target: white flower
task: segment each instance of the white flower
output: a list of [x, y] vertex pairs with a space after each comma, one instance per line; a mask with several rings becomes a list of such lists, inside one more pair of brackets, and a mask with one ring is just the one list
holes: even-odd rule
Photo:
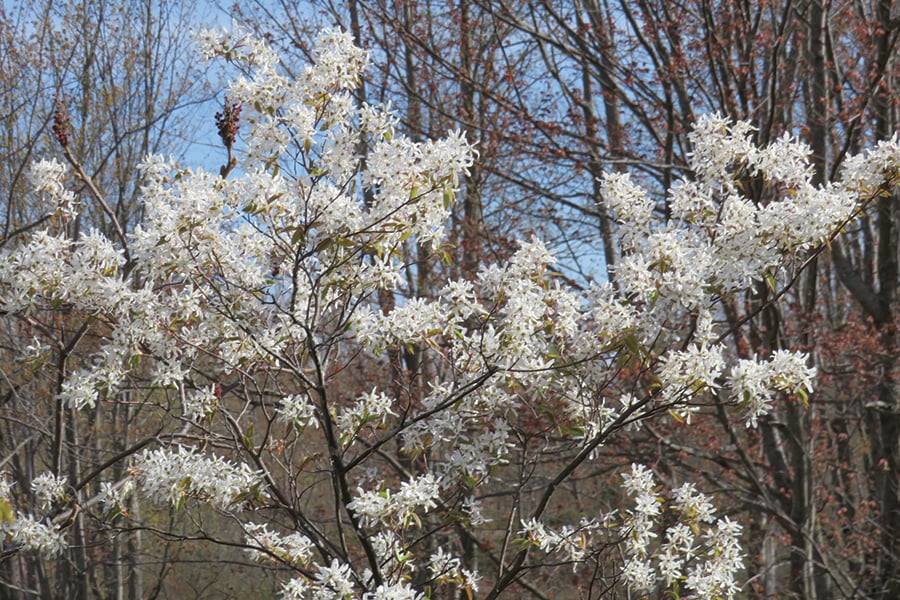
[[367, 592], [362, 596], [363, 600], [420, 600], [426, 597], [420, 592], [417, 592], [408, 582], [399, 582], [391, 584], [381, 584], [372, 592]]
[[66, 217], [74, 217], [77, 213], [77, 201], [74, 193], [65, 189], [64, 180], [67, 170], [66, 166], [55, 159], [43, 159], [33, 162], [29, 170], [28, 177], [30, 182], [36, 192], [46, 194], [53, 202], [52, 211]]
[[756, 359], [740, 359], [730, 370], [729, 383], [734, 401], [747, 406], [747, 427], [755, 427], [759, 417], [768, 413], [775, 391], [804, 394], [811, 391], [813, 387], [812, 381], [815, 375], [815, 369], [807, 366], [808, 358], [806, 354], [780, 350], [774, 352], [768, 362], [760, 362]]
[[32, 481], [32, 489], [40, 501], [42, 510], [50, 509], [53, 504], [66, 498], [66, 494], [67, 476], [57, 476], [50, 472], [46, 472], [35, 477]]
[[[649, 470], [640, 465], [632, 465], [632, 473], [623, 475], [626, 492], [635, 497], [636, 505], [623, 524], [627, 533], [625, 544], [628, 558], [623, 574], [631, 587], [640, 592], [648, 591], [656, 584], [657, 572], [667, 587], [684, 586], [694, 592], [698, 598], [732, 597], [740, 589], [735, 580], [737, 572], [743, 567], [743, 558], [738, 540], [742, 527], [726, 517], [716, 521], [713, 515], [714, 509], [709, 498], [698, 492], [693, 484], [687, 483], [673, 491], [672, 507], [677, 513], [678, 522], [668, 527], [662, 544], [651, 543], [656, 536], [652, 530], [659, 525], [661, 511], [661, 499], [655, 496], [655, 483]], [[697, 535], [702, 531], [702, 543], [697, 543]]]
[[257, 560], [273, 560], [273, 556], [292, 564], [299, 565], [307, 565], [313, 557], [313, 544], [309, 538], [298, 532], [285, 535], [269, 531], [267, 524], [246, 523], [244, 527], [246, 534], [246, 543], [251, 547], [248, 551], [251, 557]]
[[656, 578], [656, 574], [655, 570], [650, 562], [636, 557], [628, 559], [623, 570], [623, 575], [631, 587], [640, 592], [649, 590], [654, 584]]
[[220, 509], [239, 508], [244, 504], [244, 498], [261, 487], [262, 481], [260, 474], [243, 463], [236, 465], [218, 456], [203, 456], [195, 448], [177, 446], [175, 450], [166, 449], [144, 450], [137, 458], [134, 468], [144, 493], [156, 502], [167, 502], [179, 508], [187, 498], [196, 498], [208, 501]]
[[99, 500], [106, 512], [110, 512], [114, 510], [123, 510], [127, 498], [132, 492], [134, 488], [134, 482], [131, 478], [118, 482], [102, 482], [100, 485], [101, 489], [99, 497]]
[[717, 380], [725, 367], [721, 346], [705, 346], [690, 346], [683, 351], [670, 351], [662, 359], [659, 374], [660, 380], [663, 386], [663, 395], [666, 400], [689, 400], [693, 395], [706, 390], [713, 390], [719, 387]]
[[12, 544], [21, 544], [24, 549], [37, 552], [48, 558], [59, 555], [66, 547], [65, 539], [62, 533], [53, 526], [38, 521], [29, 515], [18, 514], [12, 522], [6, 523], [0, 523], [0, 529], [6, 532], [12, 539]]
[[341, 563], [335, 558], [328, 567], [319, 565], [315, 576], [315, 583], [319, 589], [314, 598], [340, 600], [344, 600], [355, 595], [355, 586], [352, 579], [352, 573], [349, 565]]
[[183, 406], [184, 414], [187, 419], [193, 421], [208, 417], [218, 408], [218, 396], [216, 390], [217, 386], [214, 384], [199, 390], [195, 390], [185, 394]]
[[415, 512], [419, 507], [428, 510], [435, 507], [440, 494], [439, 481], [432, 472], [402, 483], [399, 491], [393, 493], [388, 489], [379, 489], [367, 491], [358, 488], [356, 497], [346, 507], [366, 524], [371, 525], [391, 522], [405, 526], [412, 522], [420, 522]]
[[714, 520], [714, 509], [709, 497], [697, 491], [696, 486], [692, 483], [686, 483], [674, 490], [673, 499], [675, 506], [689, 522], [704, 522], [709, 523]]
[[341, 412], [337, 418], [337, 425], [344, 443], [349, 443], [363, 426], [377, 426], [386, 423], [390, 416], [397, 416], [392, 407], [394, 402], [391, 398], [382, 392], [373, 389], [370, 393], [365, 394], [358, 398], [355, 404]]
[[315, 419], [315, 407], [311, 401], [307, 393], [301, 393], [282, 398], [276, 411], [283, 421], [292, 424], [296, 427], [302, 429], [311, 423], [317, 427], [319, 423]]

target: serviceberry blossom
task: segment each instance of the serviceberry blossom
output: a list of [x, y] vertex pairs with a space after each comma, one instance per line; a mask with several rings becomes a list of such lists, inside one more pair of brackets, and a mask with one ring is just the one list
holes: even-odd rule
[[279, 406], [276, 410], [282, 420], [293, 425], [301, 430], [310, 424], [317, 426], [317, 421], [315, 418], [315, 408], [306, 393], [289, 395], [281, 399]]
[[761, 362], [756, 359], [740, 359], [731, 367], [728, 379], [733, 399], [746, 407], [747, 427], [756, 427], [759, 417], [768, 414], [777, 391], [789, 394], [799, 394], [805, 399], [806, 393], [812, 391], [815, 369], [807, 366], [809, 358], [806, 354], [779, 350], [772, 353], [769, 361]]
[[269, 530], [267, 524], [246, 523], [244, 527], [246, 534], [246, 542], [250, 548], [247, 553], [254, 559], [260, 561], [280, 560], [293, 565], [307, 565], [313, 557], [314, 546], [309, 538], [297, 532], [285, 535]]
[[362, 595], [362, 600], [421, 600], [426, 598], [425, 594], [414, 589], [410, 583], [406, 582], [400, 582], [393, 584], [385, 584], [379, 585], [373, 592], [367, 592]]
[[[698, 492], [694, 483], [686, 483], [673, 490], [671, 502], [667, 510], [651, 471], [642, 465], [634, 464], [631, 473], [623, 473], [624, 489], [633, 500], [634, 507], [628, 510], [625, 521], [627, 558], [623, 573], [630, 586], [639, 592], [646, 593], [660, 586], [683, 593], [685, 587], [694, 593], [691, 597], [708, 599], [731, 598], [741, 590], [735, 578], [744, 569], [743, 556], [739, 542], [742, 526], [727, 517], [716, 519], [710, 497]], [[668, 526], [661, 537], [657, 535], [663, 521], [677, 519], [675, 523]]]
[[342, 438], [347, 443], [355, 436], [360, 429], [366, 426], [376, 426], [383, 425], [390, 416], [397, 416], [392, 409], [394, 401], [382, 392], [372, 390], [371, 392], [362, 396], [350, 407], [339, 414], [336, 421]]
[[103, 509], [107, 514], [115, 511], [122, 512], [126, 512], [126, 501], [130, 495], [134, 492], [134, 480], [129, 478], [116, 482], [101, 482], [99, 500]]
[[184, 417], [192, 421], [196, 421], [200, 419], [208, 417], [215, 411], [218, 406], [218, 397], [215, 384], [200, 389], [187, 392], [184, 396], [183, 405]]
[[667, 400], [675, 400], [681, 395], [686, 393], [691, 394], [706, 390], [712, 390], [719, 387], [718, 379], [725, 368], [725, 361], [722, 354], [723, 348], [719, 346], [707, 346], [690, 346], [682, 351], [675, 350], [671, 351], [662, 359], [659, 374], [663, 392], [663, 398]]
[[432, 579], [437, 585], [456, 584], [465, 589], [470, 596], [478, 590], [478, 581], [480, 577], [474, 572], [463, 567], [460, 559], [445, 552], [443, 548], [439, 547], [436, 553], [432, 554], [428, 561], [428, 567]]
[[194, 498], [205, 501], [222, 510], [239, 508], [244, 504], [246, 495], [253, 489], [259, 490], [262, 483], [260, 476], [243, 463], [235, 464], [221, 457], [201, 454], [194, 447], [178, 446], [174, 449], [145, 450], [138, 456], [133, 469], [143, 493], [157, 503], [167, 502], [173, 506], [181, 506], [187, 498]]
[[416, 513], [416, 509], [428, 510], [435, 507], [440, 493], [440, 484], [433, 474], [429, 473], [402, 483], [400, 489], [393, 493], [387, 489], [381, 489], [366, 491], [358, 489], [355, 499], [347, 505], [348, 509], [369, 525], [380, 523], [393, 523], [406, 526], [414, 522], [420, 522]]
[[57, 476], [50, 472], [45, 472], [35, 477], [32, 481], [32, 490], [40, 502], [41, 510], [46, 510], [52, 507], [56, 503], [66, 498], [67, 480], [67, 476]]
[[521, 533], [527, 541], [536, 546], [542, 551], [548, 554], [557, 553], [573, 565], [573, 570], [577, 568], [589, 554], [592, 547], [592, 538], [599, 532], [607, 528], [603, 522], [593, 519], [582, 518], [578, 525], [571, 526], [567, 525], [557, 529], [550, 529], [536, 519], [532, 518], [522, 523]]
[[41, 195], [45, 195], [50, 202], [50, 211], [66, 218], [72, 218], [78, 214], [78, 206], [75, 194], [65, 187], [65, 179], [67, 172], [66, 166], [55, 159], [39, 159], [32, 164], [28, 172], [28, 179], [34, 191]]
[[900, 133], [895, 133], [891, 139], [878, 142], [875, 147], [844, 159], [839, 186], [851, 193], [868, 195], [892, 188], [900, 182]]
[[349, 565], [340, 563], [336, 558], [327, 566], [318, 566], [317, 571], [314, 576], [314, 584], [319, 589], [313, 594], [313, 598], [324, 600], [328, 599], [341, 600], [355, 595], [356, 591]]
[[47, 558], [51, 558], [61, 553], [67, 547], [63, 533], [54, 526], [43, 521], [36, 520], [33, 516], [19, 513], [11, 522], [0, 522], [0, 530], [9, 538], [11, 546], [20, 545], [25, 549], [39, 553]]

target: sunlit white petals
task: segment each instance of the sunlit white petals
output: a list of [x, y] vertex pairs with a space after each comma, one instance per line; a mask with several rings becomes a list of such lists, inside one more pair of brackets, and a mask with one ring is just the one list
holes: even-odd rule
[[[635, 504], [625, 520], [627, 560], [622, 574], [635, 591], [646, 592], [654, 588], [661, 579], [666, 588], [683, 590], [684, 585], [699, 598], [732, 598], [740, 589], [736, 579], [743, 566], [743, 556], [739, 542], [742, 526], [726, 517], [716, 520], [710, 498], [698, 492], [693, 484], [687, 483], [674, 490], [669, 510], [664, 511], [664, 502], [651, 472], [641, 465], [632, 465], [632, 472], [623, 474], [624, 488]], [[674, 518], [678, 520], [667, 527], [661, 540], [656, 533], [665, 519], [671, 522]]]
[[282, 398], [276, 410], [282, 420], [293, 425], [299, 429], [303, 428], [310, 424], [317, 427], [318, 423], [315, 419], [315, 407], [306, 393], [300, 393]]
[[367, 65], [368, 61], [368, 53], [354, 44], [352, 35], [344, 30], [332, 28], [321, 31], [317, 38], [314, 55], [315, 73], [336, 87], [342, 89], [355, 89], [360, 75]]
[[260, 487], [262, 483], [260, 475], [245, 464], [235, 464], [218, 456], [201, 454], [196, 449], [178, 445], [174, 450], [170, 449], [146, 450], [140, 454], [133, 468], [143, 492], [156, 503], [167, 503], [180, 508], [188, 497], [210, 502], [219, 509], [240, 508], [254, 493], [261, 494]]
[[211, 416], [218, 407], [218, 397], [215, 384], [203, 388], [187, 392], [184, 396], [183, 408], [185, 417], [189, 420], [194, 421]]
[[[532, 481], [521, 489], [523, 510], [535, 509], [533, 492], [548, 473], [532, 457], [597, 457], [611, 431], [639, 426], [663, 405], [688, 421], [705, 395], [729, 393], [753, 426], [781, 393], [805, 398], [815, 376], [805, 355], [778, 351], [766, 359], [732, 360], [724, 345], [722, 298], [738, 298], [754, 282], [780, 283], [794, 276], [797, 253], [819, 245], [882, 186], [897, 183], [898, 140], [848, 160], [841, 184], [813, 187], [808, 147], [788, 134], [760, 147], [749, 124], [714, 115], [702, 118], [691, 135], [690, 178], [676, 184], [662, 201], [634, 176], [616, 172], [602, 177], [602, 193], [621, 247], [612, 281], [591, 285], [587, 292], [568, 286], [550, 247], [537, 238], [523, 240], [508, 261], [486, 264], [462, 280], [439, 280], [456, 266], [432, 268], [413, 262], [410, 247], [452, 258], [444, 237], [456, 191], [477, 153], [462, 131], [450, 131], [443, 140], [419, 142], [403, 136], [391, 108], [357, 103], [355, 90], [368, 60], [346, 31], [325, 30], [311, 51], [315, 62], [289, 78], [272, 49], [240, 28], [229, 34], [201, 31], [197, 45], [238, 65], [242, 74], [229, 88], [229, 100], [243, 104], [233, 170], [182, 169], [173, 159], [150, 156], [141, 167], [143, 218], [124, 241], [90, 229], [72, 237], [34, 230], [0, 252], [0, 309], [23, 316], [21, 328], [49, 314], [66, 328], [85, 321], [90, 328], [83, 344], [69, 353], [56, 400], [69, 409], [102, 409], [121, 398], [176, 421], [153, 434], [161, 445], [194, 440], [198, 447], [172, 446], [137, 453], [128, 478], [99, 476], [99, 501], [107, 513], [123, 512], [131, 486], [144, 498], [180, 508], [196, 499], [228, 512], [267, 499], [264, 481], [287, 486], [270, 500], [298, 512], [334, 501], [341, 523], [296, 519], [297, 526], [244, 523], [243, 542], [254, 559], [290, 565], [298, 577], [282, 585], [284, 598], [420, 599], [419, 583], [474, 593], [479, 579], [453, 547], [417, 537], [460, 525], [476, 527], [497, 518], [494, 489], [484, 485], [517, 469]], [[716, 516], [712, 500], [688, 482], [667, 493], [647, 467], [636, 465], [622, 479], [629, 506], [616, 516], [564, 522], [551, 503], [521, 523], [517, 542], [577, 567], [594, 559], [610, 542], [623, 544], [625, 582], [641, 592], [677, 587], [679, 597], [732, 597], [742, 565], [739, 524]], [[52, 555], [64, 546], [54, 527], [20, 515], [0, 528], [18, 544]], [[36, 162], [30, 176], [36, 193], [74, 210], [60, 162]], [[35, 477], [32, 498], [46, 511], [67, 501], [67, 480], [46, 474]], [[24, 334], [25, 359], [36, 364], [62, 352], [49, 327]], [[330, 475], [341, 490], [315, 498]], [[430, 296], [420, 298], [419, 276], [428, 274]], [[9, 485], [0, 484], [0, 499], [11, 505]], [[231, 458], [215, 455], [228, 444], [233, 444]], [[405, 360], [410, 381], [394, 367]], [[347, 534], [337, 544], [329, 537], [339, 529]]]
[[700, 176], [699, 179], [709, 185], [711, 189], [722, 189], [729, 190], [733, 188], [732, 178], [734, 170], [753, 158], [757, 150], [751, 139], [753, 128], [748, 122], [731, 120], [718, 114], [702, 115], [695, 124], [689, 138], [692, 144], [692, 151], [689, 157], [691, 169]]
[[279, 560], [294, 565], [307, 565], [313, 557], [314, 545], [306, 536], [296, 532], [285, 535], [269, 530], [267, 524], [247, 523], [244, 527], [246, 534], [246, 542], [250, 548], [248, 552], [251, 558], [260, 561], [275, 561]]
[[126, 501], [130, 497], [134, 490], [134, 480], [129, 478], [118, 482], [101, 482], [100, 487], [100, 493], [98, 499], [106, 513], [110, 513], [114, 511], [125, 512], [126, 508]]
[[48, 558], [57, 557], [67, 546], [63, 533], [54, 526], [43, 521], [36, 520], [33, 516], [19, 513], [11, 522], [0, 522], [0, 528], [11, 540], [12, 546], [19, 545], [26, 550], [36, 552]]
[[393, 492], [386, 488], [367, 491], [359, 489], [354, 500], [346, 507], [364, 522], [373, 525], [379, 523], [393, 523], [405, 526], [420, 522], [416, 511], [420, 509], [426, 511], [435, 507], [440, 493], [439, 482], [432, 472], [401, 483], [399, 490]]
[[40, 502], [42, 510], [48, 510], [56, 503], [66, 498], [67, 480], [66, 476], [57, 476], [50, 472], [46, 472], [35, 477], [32, 481], [32, 490]]
[[424, 594], [416, 590], [407, 582], [399, 582], [391, 584], [380, 584], [374, 591], [363, 593], [362, 600], [420, 600], [426, 597]]
[[351, 569], [349, 565], [342, 563], [335, 559], [327, 566], [319, 565], [314, 576], [314, 583], [318, 589], [313, 598], [325, 600], [342, 600], [353, 596], [356, 592]]
[[718, 379], [725, 367], [725, 363], [722, 353], [722, 348], [718, 346], [690, 346], [682, 351], [670, 351], [663, 357], [659, 375], [663, 388], [663, 397], [668, 400], [677, 400], [707, 390], [713, 390], [719, 387]]
[[354, 404], [347, 408], [340, 411], [336, 420], [337, 427], [344, 444], [348, 444], [363, 427], [377, 427], [385, 424], [390, 416], [397, 416], [393, 410], [394, 400], [382, 392], [373, 389], [370, 393], [365, 394], [358, 398]]
[[96, 370], [79, 370], [63, 382], [61, 391], [58, 395], [58, 399], [62, 401], [67, 407], [80, 410], [86, 407], [91, 408], [95, 407], [99, 398], [100, 372]]
[[203, 29], [195, 34], [195, 42], [201, 54], [208, 59], [219, 56], [231, 62], [243, 62], [258, 68], [270, 68], [277, 64], [279, 58], [278, 54], [263, 42], [257, 39], [245, 28], [235, 21], [233, 21], [230, 28], [221, 30]]
[[638, 242], [640, 236], [648, 232], [656, 205], [645, 189], [635, 183], [627, 173], [604, 173], [601, 179], [601, 192], [606, 203], [622, 226], [623, 245], [630, 246]]
[[812, 381], [815, 375], [815, 369], [807, 366], [808, 358], [805, 354], [779, 350], [773, 353], [769, 361], [761, 362], [756, 359], [740, 359], [730, 368], [729, 381], [733, 399], [746, 408], [747, 427], [756, 427], [759, 417], [768, 414], [776, 391], [780, 391], [789, 394], [797, 393], [804, 394], [812, 391]]
[[77, 204], [75, 194], [65, 187], [66, 166], [55, 159], [41, 159], [32, 163], [28, 172], [28, 178], [35, 192], [46, 195], [51, 201], [51, 211], [70, 218], [77, 215]]
[[583, 518], [578, 525], [571, 526], [567, 525], [557, 529], [549, 528], [536, 519], [530, 519], [522, 523], [522, 529], [520, 533], [531, 543], [547, 554], [555, 553], [561, 555], [576, 566], [586, 557], [592, 545], [592, 538], [599, 531], [604, 529], [604, 525], [598, 520]]
[[470, 595], [477, 590], [477, 583], [480, 578], [476, 573], [462, 567], [462, 561], [457, 557], [449, 554], [442, 548], [438, 548], [437, 552], [431, 555], [428, 562], [428, 567], [433, 581], [438, 585], [455, 584], [460, 585], [467, 590]]
[[813, 170], [810, 160], [812, 153], [811, 148], [804, 142], [786, 132], [767, 146], [759, 148], [750, 156], [749, 162], [753, 171], [761, 175], [766, 182], [778, 182], [792, 189], [808, 184], [812, 176]]
[[900, 133], [895, 133], [891, 139], [878, 142], [875, 147], [849, 157], [844, 161], [841, 173], [841, 187], [853, 194], [861, 194], [865, 197], [869, 197], [881, 189], [887, 189], [900, 183]]

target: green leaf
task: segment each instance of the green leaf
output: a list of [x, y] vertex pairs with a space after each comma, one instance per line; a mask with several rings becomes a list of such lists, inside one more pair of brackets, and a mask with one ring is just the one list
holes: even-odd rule
[[242, 441], [244, 446], [248, 451], [252, 452], [254, 451], [253, 438], [254, 426], [255, 425], [251, 424], [244, 435]]
[[452, 188], [445, 188], [443, 194], [443, 204], [445, 209], [449, 209], [453, 204], [455, 200], [455, 194]]
[[9, 522], [13, 521], [13, 509], [10, 503], [4, 499], [0, 498], [0, 523]]
[[805, 408], [809, 408], [809, 401], [808, 394], [805, 388], [801, 387], [796, 391], [796, 395], [800, 400]]

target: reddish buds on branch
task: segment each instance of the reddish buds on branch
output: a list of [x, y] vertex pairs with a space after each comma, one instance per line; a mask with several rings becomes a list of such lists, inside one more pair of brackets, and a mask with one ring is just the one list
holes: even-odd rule
[[71, 136], [71, 122], [66, 104], [62, 97], [58, 95], [55, 100], [55, 105], [53, 118], [54, 122], [52, 129], [55, 136], [63, 148], [68, 148]]
[[232, 102], [226, 95], [223, 110], [215, 115], [218, 132], [225, 146], [230, 152], [239, 129], [239, 119], [242, 106], [238, 103]]

